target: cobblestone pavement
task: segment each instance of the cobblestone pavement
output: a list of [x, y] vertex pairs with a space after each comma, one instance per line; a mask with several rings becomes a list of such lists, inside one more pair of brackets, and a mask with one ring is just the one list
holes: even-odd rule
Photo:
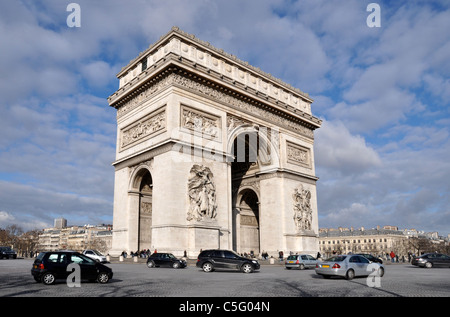
[[114, 275], [112, 280], [107, 284], [83, 282], [80, 287], [69, 287], [63, 279], [55, 285], [47, 286], [35, 282], [30, 273], [33, 260], [29, 259], [9, 260], [0, 260], [0, 297], [140, 297], [180, 297], [184, 298], [217, 297], [263, 298], [282, 297], [450, 297], [450, 268], [434, 268], [430, 269], [418, 268], [408, 264], [386, 264], [386, 272], [380, 283], [380, 287], [369, 287], [365, 277], [355, 279], [350, 281], [340, 278], [325, 279], [315, 274], [314, 269], [300, 270], [286, 270], [283, 265], [263, 263], [260, 270], [251, 274], [228, 271], [206, 273], [195, 267], [192, 261], [186, 269], [155, 268], [149, 269], [141, 259], [137, 264], [131, 261], [120, 262], [114, 261], [108, 265], [113, 269]]

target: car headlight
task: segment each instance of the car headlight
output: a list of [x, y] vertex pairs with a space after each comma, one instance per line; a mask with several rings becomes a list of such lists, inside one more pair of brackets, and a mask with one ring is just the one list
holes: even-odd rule
[[254, 260], [252, 260], [252, 263], [257, 264], [258, 264], [258, 261]]

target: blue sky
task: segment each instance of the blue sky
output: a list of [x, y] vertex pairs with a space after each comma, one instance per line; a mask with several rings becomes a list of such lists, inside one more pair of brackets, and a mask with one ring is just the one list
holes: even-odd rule
[[[65, 217], [70, 224], [112, 223], [115, 144], [115, 111], [108, 106], [106, 98], [118, 88], [117, 72], [175, 25], [306, 92], [315, 100], [312, 106], [313, 114], [323, 120], [323, 125], [316, 133], [315, 153], [320, 227], [370, 227], [391, 225], [450, 234], [450, 168], [449, 115], [450, 93], [450, 9], [449, 1], [343, 1], [321, 0], [291, 1], [275, 0], [229, 1], [207, 0], [176, 1], [112, 0], [105, 1], [15, 0], [0, 2], [0, 227], [18, 223], [25, 230], [52, 226], [54, 218]], [[81, 28], [68, 28], [66, 6], [73, 1], [81, 6]], [[372, 2], [379, 3], [381, 11], [381, 28], [367, 27], [367, 5]]]

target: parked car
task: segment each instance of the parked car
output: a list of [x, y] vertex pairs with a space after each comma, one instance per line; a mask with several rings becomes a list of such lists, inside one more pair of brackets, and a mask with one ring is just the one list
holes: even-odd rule
[[421, 256], [415, 257], [412, 259], [411, 264], [416, 266], [429, 268], [434, 267], [450, 267], [450, 256], [444, 254], [436, 253], [429, 253]]
[[82, 280], [87, 280], [96, 281], [103, 284], [108, 282], [112, 278], [113, 274], [112, 269], [86, 256], [74, 251], [56, 251], [52, 252], [40, 252], [34, 262], [31, 271], [32, 275], [37, 282], [41, 282], [47, 285], [50, 285], [55, 283], [57, 279], [66, 279], [72, 272], [71, 270], [67, 271], [67, 266], [72, 263], [78, 264], [80, 268], [80, 276]]
[[107, 263], [107, 259], [106, 256], [105, 256], [98, 251], [96, 250], [85, 250], [81, 253], [84, 255], [85, 255], [90, 258], [98, 262], [103, 263]]
[[0, 259], [7, 258], [7, 259], [11, 258], [16, 259], [17, 257], [17, 253], [9, 247], [1, 246], [0, 249]]
[[384, 267], [382, 264], [371, 262], [366, 258], [360, 255], [351, 255], [342, 255], [334, 256], [322, 262], [318, 262], [315, 269], [316, 274], [323, 276], [325, 278], [329, 278], [332, 276], [340, 276], [344, 277], [349, 280], [350, 280], [357, 276], [366, 276], [371, 275], [375, 270], [378, 277], [382, 277], [384, 274]]
[[297, 268], [301, 270], [305, 269], [306, 268], [315, 268], [317, 261], [314, 257], [308, 254], [304, 254], [302, 255], [289, 255], [285, 261], [285, 265], [286, 269]]
[[147, 260], [147, 265], [149, 268], [160, 267], [184, 268], [188, 265], [187, 264], [186, 261], [176, 258], [173, 254], [169, 253], [153, 253]]
[[360, 253], [356, 255], [360, 255], [366, 257], [369, 261], [378, 263], [382, 264], [383, 263], [382, 259], [381, 259], [370, 254], [364, 254]]
[[258, 261], [253, 259], [243, 257], [233, 251], [227, 250], [206, 250], [199, 253], [197, 261], [196, 266], [203, 269], [204, 272], [211, 272], [216, 269], [235, 270], [239, 270], [245, 273], [250, 273], [256, 270], [260, 270], [260, 265]]

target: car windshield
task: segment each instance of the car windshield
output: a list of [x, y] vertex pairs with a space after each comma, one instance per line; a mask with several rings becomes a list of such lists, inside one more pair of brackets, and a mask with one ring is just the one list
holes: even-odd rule
[[104, 255], [102, 254], [98, 251], [96, 250], [92, 250], [92, 251], [95, 255], [102, 256]]
[[87, 257], [80, 254], [71, 254], [71, 259], [70, 257], [71, 262], [73, 262], [79, 264], [94, 264], [95, 262], [91, 259]]
[[340, 255], [338, 256], [334, 256], [330, 258], [329, 258], [326, 260], [324, 261], [335, 262], [341, 262], [345, 260], [346, 256]]

